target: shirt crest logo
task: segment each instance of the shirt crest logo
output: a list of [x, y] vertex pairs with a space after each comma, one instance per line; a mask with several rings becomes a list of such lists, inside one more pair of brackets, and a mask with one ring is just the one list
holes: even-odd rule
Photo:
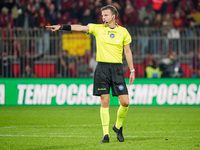
[[110, 34], [110, 37], [113, 38], [116, 36], [114, 34]]

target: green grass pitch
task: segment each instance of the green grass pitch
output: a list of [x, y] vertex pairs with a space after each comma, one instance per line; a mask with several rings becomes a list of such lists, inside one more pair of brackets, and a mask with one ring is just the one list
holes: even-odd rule
[[100, 143], [103, 136], [99, 112], [100, 111], [99, 107], [41, 107], [0, 107], [0, 150], [9, 149], [32, 150], [55, 149], [55, 150], [60, 149], [106, 149], [111, 150], [115, 149], [130, 150], [134, 149], [143, 150], [164, 150], [162, 149], [170, 150], [174, 149], [181, 150], [185, 149], [190, 150], [200, 149], [200, 106], [173, 106], [169, 107], [159, 106], [130, 106], [129, 111], [125, 120], [123, 131], [125, 138], [125, 142], [121, 143], [117, 141], [116, 135], [112, 130], [112, 126], [115, 122], [116, 118], [116, 114], [118, 107], [110, 107], [110, 143]]

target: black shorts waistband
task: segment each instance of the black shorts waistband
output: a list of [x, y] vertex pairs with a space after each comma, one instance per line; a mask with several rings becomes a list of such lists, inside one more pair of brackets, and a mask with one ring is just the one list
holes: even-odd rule
[[98, 62], [98, 65], [122, 65], [122, 63], [112, 63], [102, 62]]

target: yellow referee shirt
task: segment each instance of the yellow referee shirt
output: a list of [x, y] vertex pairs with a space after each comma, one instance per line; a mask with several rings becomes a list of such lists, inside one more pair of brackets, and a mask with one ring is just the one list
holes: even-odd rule
[[89, 24], [89, 33], [95, 36], [96, 40], [97, 51], [96, 60], [98, 62], [117, 63], [122, 63], [123, 46], [128, 44], [131, 43], [131, 37], [129, 33], [126, 28], [122, 27], [118, 25], [113, 29], [109, 28], [109, 27], [102, 24]]

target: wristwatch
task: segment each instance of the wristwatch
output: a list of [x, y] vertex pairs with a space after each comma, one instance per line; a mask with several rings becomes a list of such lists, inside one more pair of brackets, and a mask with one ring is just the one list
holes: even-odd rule
[[135, 69], [131, 69], [133, 70], [130, 70], [130, 72], [135, 72]]

